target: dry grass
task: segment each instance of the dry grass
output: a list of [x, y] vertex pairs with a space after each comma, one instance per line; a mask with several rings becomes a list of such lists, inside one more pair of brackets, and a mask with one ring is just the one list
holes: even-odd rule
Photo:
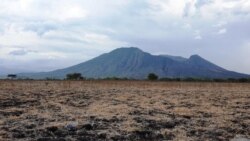
[[[0, 140], [55, 140], [59, 139], [72, 140], [163, 140], [229, 140], [235, 137], [236, 135], [250, 138], [250, 85], [237, 83], [192, 83], [170, 82], [124, 81], [0, 81]], [[74, 125], [74, 132], [64, 126], [68, 125]]]

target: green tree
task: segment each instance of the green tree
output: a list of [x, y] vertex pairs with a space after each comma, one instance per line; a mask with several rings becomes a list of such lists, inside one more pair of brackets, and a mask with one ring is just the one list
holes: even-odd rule
[[240, 82], [245, 82], [243, 83], [248, 82], [248, 79], [246, 78], [241, 78], [237, 80]]
[[81, 73], [70, 73], [72, 74], [67, 74], [66, 77], [67, 80], [83, 80], [86, 78], [82, 77]]
[[15, 74], [8, 74], [7, 77], [11, 79], [13, 79], [17, 78], [17, 75]]
[[158, 76], [157, 75], [153, 73], [149, 73], [148, 76], [148, 80], [158, 80]]

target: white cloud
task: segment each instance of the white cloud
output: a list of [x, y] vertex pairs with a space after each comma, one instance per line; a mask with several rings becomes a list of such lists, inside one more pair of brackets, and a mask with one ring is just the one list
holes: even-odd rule
[[238, 14], [243, 13], [250, 12], [250, 10], [248, 9], [250, 6], [249, 2], [245, 0], [211, 0], [213, 1], [208, 4], [204, 5], [200, 10], [201, 13], [200, 14], [203, 19], [216, 20], [220, 20], [224, 19], [231, 20], [235, 20], [235, 18], [238, 18]]
[[[94, 0], [62, 0], [58, 1], [52, 0], [1, 0], [0, 7], [0, 59], [15, 60], [17, 64], [22, 64], [18, 60], [34, 62], [37, 60], [49, 60], [58, 64], [62, 61], [72, 65], [76, 62], [78, 63], [121, 46], [138, 46], [144, 49], [158, 52], [161, 50], [169, 51], [177, 56], [179, 52], [187, 56], [192, 53], [196, 53], [197, 49], [202, 50], [206, 49], [218, 53], [217, 48], [222, 46], [220, 44], [230, 42], [234, 38], [234, 43], [224, 44], [229, 48], [237, 48], [244, 40], [249, 40], [250, 10], [250, 2], [247, 0], [152, 0], [110, 0], [106, 1]], [[218, 34], [225, 34], [228, 36], [221, 36], [218, 41]], [[205, 47], [210, 45], [213, 44], [214, 48]]]
[[221, 29], [216, 33], [219, 34], [223, 34], [227, 33], [227, 29], [225, 28]]
[[184, 29], [191, 30], [192, 28], [193, 27], [189, 24], [184, 24], [183, 27]]
[[194, 39], [199, 40], [203, 39], [202, 38], [201, 34], [199, 30], [196, 30], [194, 33], [194, 37], [195, 35]]
[[181, 0], [176, 0], [178, 1], [174, 0], [149, 0], [149, 4], [154, 11], [159, 12], [161, 12], [157, 14], [159, 14], [171, 16], [182, 17], [184, 13], [184, 10], [186, 2], [184, 2]]
[[219, 27], [226, 26], [228, 23], [225, 21], [221, 21], [219, 22], [212, 27]]
[[79, 19], [84, 18], [88, 15], [87, 14], [86, 10], [77, 3], [75, 2], [69, 2], [65, 0], [56, 1], [38, 0], [2, 0], [0, 6], [0, 14], [3, 15], [8, 18], [12, 18], [13, 16], [13, 20], [17, 20], [17, 18], [21, 18], [18, 20], [52, 20], [61, 22], [65, 22], [69, 20]]
[[202, 38], [202, 36], [200, 35], [196, 35], [195, 38], [197, 40], [201, 40]]

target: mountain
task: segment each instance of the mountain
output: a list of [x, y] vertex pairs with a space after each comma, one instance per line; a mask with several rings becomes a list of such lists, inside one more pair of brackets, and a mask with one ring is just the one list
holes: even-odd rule
[[148, 74], [152, 72], [156, 74], [160, 77], [183, 78], [187, 77], [204, 78], [234, 78], [249, 77], [249, 75], [239, 73], [235, 72], [229, 71], [214, 64], [204, 59], [198, 55], [193, 55], [188, 58], [179, 57], [166, 55], [152, 55], [134, 47], [128, 48], [119, 48], [112, 51], [99, 56], [93, 59], [70, 67], [49, 72], [34, 73], [22, 74], [18, 74], [23, 77], [27, 77], [36, 79], [49, 78], [58, 78], [60, 79], [65, 78], [66, 74], [76, 72], [80, 73], [84, 76], [90, 78], [120, 77], [124, 77], [140, 79], [144, 79]]

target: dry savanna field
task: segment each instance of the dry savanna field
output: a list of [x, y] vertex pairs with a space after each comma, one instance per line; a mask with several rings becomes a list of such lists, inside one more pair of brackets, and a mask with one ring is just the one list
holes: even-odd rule
[[250, 84], [233, 83], [185, 82], [161, 82], [139, 81], [0, 81], [0, 141], [27, 141], [31, 140], [44, 141], [128, 141], [162, 141], [166, 140], [187, 141], [203, 141], [207, 140], [214, 141], [240, 141], [244, 141], [250, 139]]

